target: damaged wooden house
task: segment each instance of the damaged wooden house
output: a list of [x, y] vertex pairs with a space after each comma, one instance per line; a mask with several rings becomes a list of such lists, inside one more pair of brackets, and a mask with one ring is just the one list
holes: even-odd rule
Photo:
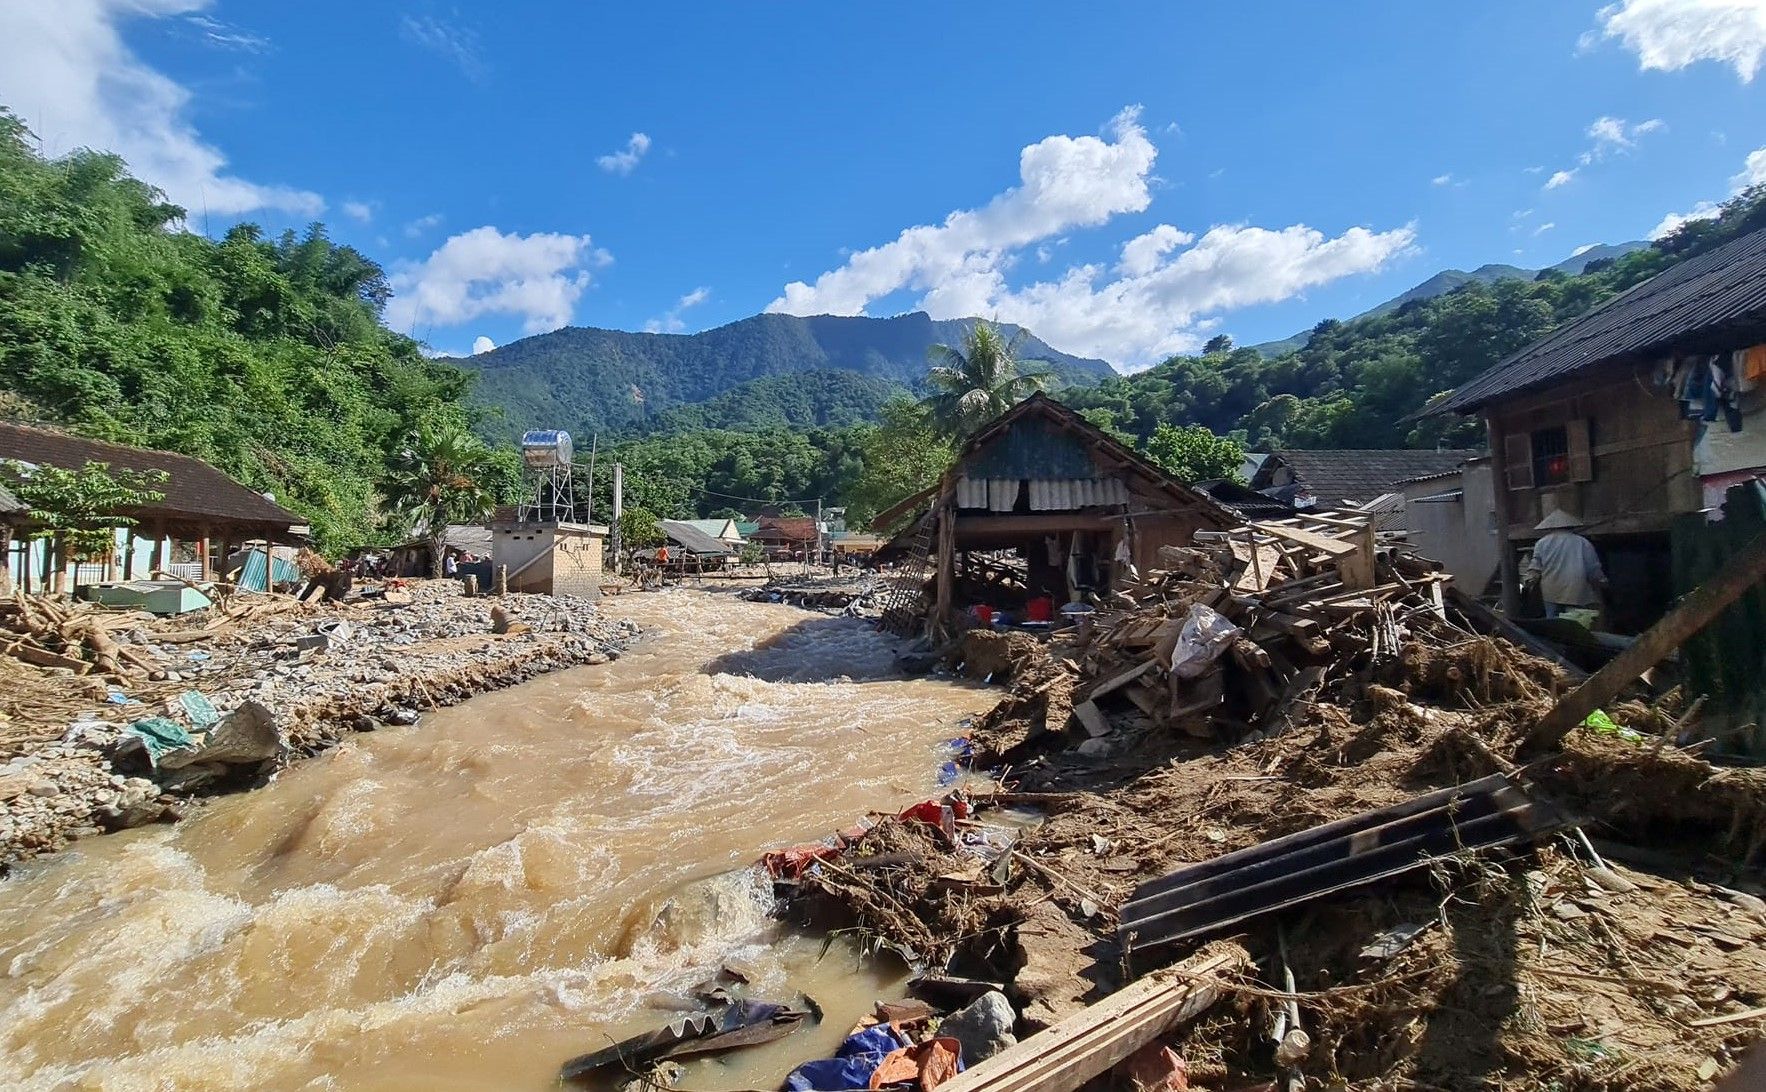
[[1195, 531], [1235, 527], [1240, 521], [1212, 498], [1180, 482], [1052, 398], [1038, 392], [980, 429], [963, 446], [937, 483], [877, 515], [875, 526], [907, 525], [887, 546], [884, 557], [899, 562], [899, 579], [885, 606], [885, 624], [899, 632], [949, 632], [960, 614], [985, 625], [1001, 618], [1018, 623], [1047, 624], [1068, 604], [1100, 605], [1136, 573], [1158, 565], [1160, 546], [1187, 545]]
[[1426, 412], [1481, 416], [1489, 428], [1495, 539], [1506, 610], [1521, 613], [1520, 553], [1541, 536], [1540, 523], [1552, 516], [1595, 544], [1611, 585], [1604, 628], [1632, 634], [1649, 626], [1685, 588], [1672, 577], [1680, 562], [1670, 531], [1678, 521], [1704, 513], [1720, 519], [1727, 489], [1766, 476], [1766, 243], [1764, 229], [1687, 259], [1614, 297], [1474, 377]]

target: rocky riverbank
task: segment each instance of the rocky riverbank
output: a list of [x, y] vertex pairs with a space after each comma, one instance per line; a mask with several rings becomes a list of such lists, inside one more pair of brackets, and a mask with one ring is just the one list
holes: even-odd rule
[[[464, 598], [455, 583], [436, 581], [378, 598], [317, 605], [263, 596], [172, 622], [147, 616], [111, 620], [110, 632], [145, 668], [134, 677], [105, 678], [8, 664], [0, 686], [0, 810], [0, 867], [63, 847], [76, 837], [181, 817], [194, 798], [252, 787], [288, 763], [323, 751], [351, 732], [416, 723], [424, 712], [565, 667], [608, 662], [638, 634], [631, 622], [604, 618], [591, 601], [567, 596], [510, 595], [502, 598]], [[150, 737], [171, 734], [171, 744]]]

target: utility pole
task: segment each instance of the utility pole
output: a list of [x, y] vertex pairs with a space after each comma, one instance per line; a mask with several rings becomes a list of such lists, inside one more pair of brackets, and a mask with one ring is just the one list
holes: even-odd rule
[[613, 464], [612, 479], [612, 505], [611, 536], [610, 540], [614, 558], [615, 572], [619, 571], [619, 564], [621, 544], [620, 524], [623, 511], [623, 465], [617, 461]]
[[592, 434], [591, 453], [588, 468], [588, 480], [587, 503], [584, 520], [585, 524], [593, 524], [593, 491], [595, 487], [595, 477], [596, 457], [598, 446], [598, 432]]
[[823, 499], [818, 496], [816, 508], [816, 565], [822, 564], [824, 547], [823, 540]]

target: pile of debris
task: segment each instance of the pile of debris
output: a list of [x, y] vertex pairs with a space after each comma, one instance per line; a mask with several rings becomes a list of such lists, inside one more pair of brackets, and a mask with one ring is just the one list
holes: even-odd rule
[[1532, 731], [1579, 681], [1571, 669], [1520, 644], [1476, 604], [1455, 595], [1437, 569], [1359, 519], [1315, 518], [1251, 525], [1162, 551], [1164, 567], [1051, 641], [973, 629], [945, 653], [967, 675], [1010, 684], [998, 708], [974, 722], [974, 759], [1004, 783], [943, 825], [929, 815], [893, 818], [815, 858], [787, 888], [821, 925], [855, 927], [917, 964], [925, 991], [982, 983], [1013, 1001], [1021, 1034], [1102, 1011], [1168, 965], [1187, 966], [1225, 936], [1244, 944], [1250, 962], [1219, 986], [1229, 1000], [1157, 1041], [1183, 1059], [1189, 1088], [1279, 1087], [1708, 1089], [1766, 1026], [1766, 770], [1719, 767], [1674, 740], [1683, 698], [1616, 702], [1547, 750]]
[[875, 573], [859, 573], [854, 575], [804, 576], [778, 578], [758, 587], [744, 589], [737, 593], [739, 598], [754, 602], [782, 603], [804, 609], [848, 616], [870, 616], [876, 612], [872, 609], [878, 588]]
[[301, 602], [290, 596], [235, 593], [216, 606], [172, 618], [18, 595], [0, 607], [0, 622], [17, 634], [4, 647], [32, 647], [67, 662], [39, 665], [0, 655], [0, 760], [0, 801], [6, 801], [11, 822], [0, 826], [0, 865], [51, 850], [82, 834], [177, 816], [187, 795], [248, 787], [285, 760], [323, 751], [351, 732], [416, 722], [423, 712], [559, 668], [611, 660], [636, 634], [635, 625], [601, 616], [589, 600], [563, 596], [511, 595], [492, 600], [463, 597], [456, 582], [438, 581], [362, 590], [344, 601]]

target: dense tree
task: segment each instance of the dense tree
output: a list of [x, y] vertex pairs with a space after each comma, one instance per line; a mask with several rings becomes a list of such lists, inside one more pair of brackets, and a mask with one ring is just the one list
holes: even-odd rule
[[418, 421], [446, 407], [456, 413], [471, 380], [464, 371], [424, 358], [415, 342], [384, 329], [378, 316], [389, 290], [381, 269], [361, 253], [330, 241], [321, 225], [269, 241], [255, 225], [238, 225], [217, 241], [181, 230], [185, 213], [129, 174], [116, 156], [84, 151], [53, 161], [38, 156], [23, 125], [0, 110], [0, 413], [58, 424], [102, 439], [169, 449], [205, 459], [309, 519], [321, 544], [332, 547], [372, 541], [388, 531], [379, 518], [373, 489], [389, 457]]
[[855, 527], [869, 526], [879, 512], [933, 483], [954, 457], [954, 445], [933, 426], [925, 409], [904, 397], [890, 402], [883, 407], [881, 423], [867, 432], [862, 441], [862, 472], [846, 496], [848, 524]]
[[949, 435], [963, 437], [1036, 391], [1044, 389], [1049, 379], [1047, 371], [1022, 369], [1016, 356], [1021, 338], [1005, 336], [996, 326], [978, 321], [966, 333], [960, 346], [934, 345], [928, 353], [933, 366], [926, 379], [931, 392], [924, 402], [934, 423]]
[[48, 540], [53, 556], [49, 566], [58, 582], [69, 561], [100, 561], [110, 558], [116, 549], [116, 528], [134, 526], [135, 520], [122, 511], [158, 502], [164, 495], [155, 487], [164, 481], [163, 471], [150, 474], [113, 468], [104, 462], [88, 462], [77, 470], [42, 464], [29, 466], [11, 461], [0, 462], [0, 479], [29, 511], [31, 523], [24, 533], [24, 538]]
[[1245, 456], [1245, 448], [1236, 440], [1216, 436], [1204, 426], [1176, 426], [1161, 423], [1146, 444], [1145, 453], [1155, 463], [1186, 484], [1220, 478], [1239, 479]]

